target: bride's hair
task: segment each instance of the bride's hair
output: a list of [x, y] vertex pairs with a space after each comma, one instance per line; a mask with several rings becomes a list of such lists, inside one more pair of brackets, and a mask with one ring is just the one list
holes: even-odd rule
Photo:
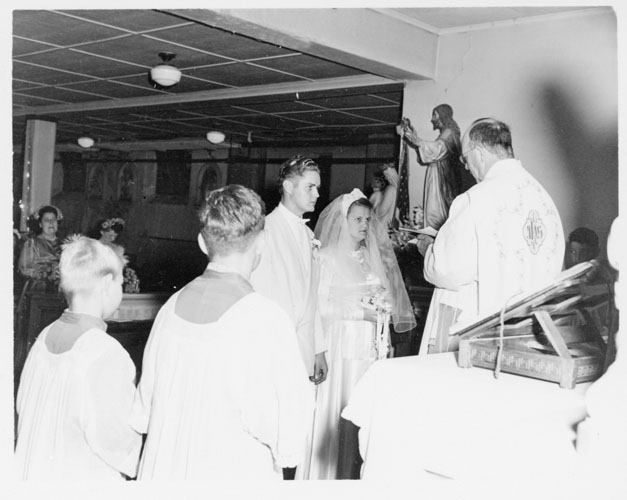
[[354, 206], [362, 206], [367, 208], [371, 210], [373, 209], [372, 205], [368, 199], [366, 198], [359, 198], [350, 204], [350, 205], [347, 212], [347, 217], [351, 211]]
[[231, 253], [246, 250], [254, 238], [264, 228], [265, 205], [259, 196], [252, 190], [243, 186], [233, 184], [210, 192], [206, 195], [205, 200], [199, 212], [200, 221], [202, 225], [201, 233], [205, 242], [209, 259], [216, 255], [227, 255]]

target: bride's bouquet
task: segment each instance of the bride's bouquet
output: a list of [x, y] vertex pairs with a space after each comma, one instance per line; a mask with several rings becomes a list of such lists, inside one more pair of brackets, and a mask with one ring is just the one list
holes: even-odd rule
[[380, 359], [386, 358], [390, 350], [390, 344], [389, 327], [390, 315], [392, 311], [392, 305], [389, 301], [386, 289], [382, 286], [377, 286], [372, 293], [361, 298], [361, 306], [365, 308], [373, 310], [377, 312], [377, 322], [376, 327], [372, 341], [372, 351], [375, 358]]
[[123, 274], [123, 293], [139, 293], [139, 280], [135, 271], [131, 267], [125, 266]]
[[390, 314], [392, 310], [392, 306], [389, 302], [387, 298], [386, 290], [383, 286], [379, 286], [372, 291], [372, 293], [365, 296], [361, 298], [361, 306], [367, 309], [370, 309], [382, 314]]

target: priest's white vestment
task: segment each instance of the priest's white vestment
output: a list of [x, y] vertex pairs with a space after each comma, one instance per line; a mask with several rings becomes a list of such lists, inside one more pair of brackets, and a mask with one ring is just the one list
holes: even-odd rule
[[[552, 281], [561, 270], [564, 256], [564, 237], [560, 216], [549, 194], [514, 158], [495, 162], [483, 180], [453, 200], [447, 222], [441, 227], [433, 244], [425, 252], [424, 271], [425, 278], [436, 286], [426, 322], [420, 354], [426, 353], [427, 339], [447, 338], [450, 326], [499, 309], [514, 295], [530, 290]], [[444, 342], [430, 352], [439, 352]]]

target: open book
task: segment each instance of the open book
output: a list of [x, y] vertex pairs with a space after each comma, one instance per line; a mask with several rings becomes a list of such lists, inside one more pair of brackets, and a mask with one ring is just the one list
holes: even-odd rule
[[[541, 306], [567, 288], [577, 283], [577, 280], [593, 269], [594, 265], [591, 261], [580, 263], [558, 274], [553, 280], [549, 280], [536, 288], [527, 292], [523, 292], [507, 300], [504, 315], [504, 320], [514, 317], [518, 314], [528, 314], [529, 310]], [[481, 316], [454, 324], [449, 331], [450, 335], [463, 335], [470, 332], [487, 329], [500, 324], [501, 307]]]
[[[432, 237], [435, 238], [438, 232], [438, 231], [429, 226], [428, 227], [421, 229], [417, 229], [407, 228], [401, 227], [400, 230], [408, 232], [415, 234], [424, 234]], [[410, 240], [410, 243], [415, 242], [415, 240]]]

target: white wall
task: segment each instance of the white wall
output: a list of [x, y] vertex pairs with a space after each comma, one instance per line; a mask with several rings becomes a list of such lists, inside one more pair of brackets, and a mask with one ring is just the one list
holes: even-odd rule
[[[455, 118], [463, 132], [477, 117], [494, 116], [511, 126], [515, 155], [551, 194], [560, 212], [565, 232], [583, 225], [595, 229], [604, 245], [612, 221], [618, 212], [618, 150], [617, 55], [617, 31], [615, 14], [606, 8], [593, 15], [581, 15], [440, 36], [437, 76], [434, 82], [409, 82], [405, 91], [403, 115], [410, 117], [419, 134], [426, 139], [434, 139], [437, 135], [429, 123], [432, 107], [446, 102], [453, 107]], [[418, 165], [412, 150], [410, 174], [411, 204], [422, 204], [422, 186], [425, 168]]]

